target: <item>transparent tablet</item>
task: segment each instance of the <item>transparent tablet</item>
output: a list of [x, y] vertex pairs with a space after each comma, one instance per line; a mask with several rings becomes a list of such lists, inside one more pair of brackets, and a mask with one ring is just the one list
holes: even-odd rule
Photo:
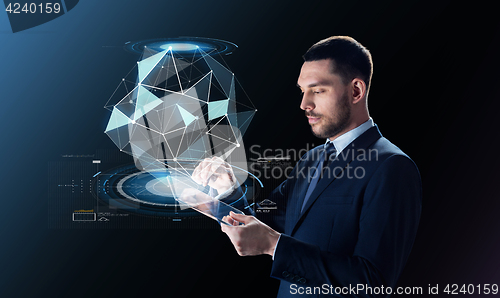
[[[219, 200], [208, 195], [204, 192], [194, 188], [186, 188], [182, 193], [177, 199], [181, 206], [188, 207], [193, 209], [221, 223], [228, 225], [235, 225], [230, 217], [230, 211], [237, 214], [244, 214], [243, 212]], [[236, 225], [244, 225], [241, 223], [237, 223]]]

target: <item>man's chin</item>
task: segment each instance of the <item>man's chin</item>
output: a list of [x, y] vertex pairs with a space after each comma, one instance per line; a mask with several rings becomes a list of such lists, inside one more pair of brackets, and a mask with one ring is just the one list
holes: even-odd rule
[[326, 138], [328, 137], [324, 136], [324, 132], [322, 131], [321, 130], [317, 125], [311, 125], [311, 129], [312, 133], [315, 137], [322, 138]]

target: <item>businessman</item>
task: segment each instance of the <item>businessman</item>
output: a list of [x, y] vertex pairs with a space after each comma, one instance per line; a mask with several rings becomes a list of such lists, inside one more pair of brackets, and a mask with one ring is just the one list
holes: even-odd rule
[[[238, 253], [242, 256], [268, 254], [273, 257], [271, 276], [281, 280], [278, 297], [294, 297], [298, 294], [314, 297], [329, 294], [340, 297], [383, 297], [391, 293], [407, 260], [415, 238], [421, 211], [421, 185], [419, 172], [413, 161], [397, 147], [382, 136], [369, 114], [367, 102], [373, 67], [371, 55], [367, 49], [351, 37], [334, 36], [314, 44], [303, 56], [304, 60], [297, 83], [303, 94], [300, 107], [305, 113], [313, 134], [326, 140], [325, 144], [312, 149], [303, 156], [286, 180], [271, 194], [270, 200], [286, 202], [286, 207], [269, 222], [264, 223], [253, 216], [232, 213], [226, 220], [234, 225], [221, 225], [223, 232], [227, 234]], [[193, 171], [193, 178], [196, 182], [213, 187], [221, 194], [232, 193], [225, 197], [231, 203], [231, 197], [238, 197], [228, 165], [214, 169], [212, 160], [205, 160]]]

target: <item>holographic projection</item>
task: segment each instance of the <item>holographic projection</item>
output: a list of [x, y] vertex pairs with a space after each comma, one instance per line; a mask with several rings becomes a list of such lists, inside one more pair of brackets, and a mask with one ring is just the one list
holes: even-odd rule
[[[191, 180], [192, 171], [201, 160], [210, 159], [222, 164], [230, 165], [243, 193], [248, 192], [249, 175], [242, 137], [256, 112], [256, 108], [241, 87], [234, 74], [225, 65], [221, 53], [228, 54], [236, 45], [219, 40], [196, 38], [180, 38], [135, 43], [128, 46], [132, 51], [142, 51], [140, 60], [121, 82], [105, 106], [111, 113], [105, 132], [119, 149], [133, 157], [136, 170], [131, 167], [112, 173], [110, 179], [100, 179], [97, 188], [104, 191], [99, 196], [107, 198], [119, 208], [127, 209], [130, 204], [137, 204], [151, 208], [173, 207], [175, 211], [193, 208], [218, 220], [234, 208], [219, 201], [222, 196], [208, 186], [204, 187]], [[121, 200], [110, 196], [110, 186], [114, 192]]]

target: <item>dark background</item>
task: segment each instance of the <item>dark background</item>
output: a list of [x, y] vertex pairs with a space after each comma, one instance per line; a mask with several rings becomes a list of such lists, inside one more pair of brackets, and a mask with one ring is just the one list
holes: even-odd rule
[[271, 257], [239, 257], [215, 221], [208, 220], [205, 229], [125, 229], [103, 230], [48, 229], [47, 163], [63, 154], [92, 154], [96, 148], [116, 148], [103, 132], [109, 115], [102, 107], [124, 75], [139, 58], [123, 50], [126, 41], [166, 37], [191, 36], [218, 38], [236, 43], [240, 47], [226, 60], [259, 110], [245, 136], [245, 145], [259, 144], [264, 148], [304, 148], [306, 144], [323, 142], [312, 136], [300, 105], [300, 92], [295, 85], [302, 61], [301, 56], [312, 43], [332, 35], [350, 35], [371, 50], [374, 61], [374, 74], [369, 99], [371, 115], [383, 134], [413, 158], [421, 172], [424, 191], [422, 219], [415, 245], [399, 284], [406, 286], [422, 286], [426, 290], [428, 285], [500, 283], [500, 234], [497, 143], [499, 123], [496, 117], [499, 106], [498, 75], [499, 23], [494, 6], [474, 1], [458, 5], [454, 2], [378, 1], [371, 3], [352, 1], [161, 1], [84, 0], [67, 14], [41, 26], [14, 34], [10, 30], [6, 11], [0, 15], [0, 150], [2, 156], [0, 238], [0, 297], [88, 297], [121, 296], [154, 297], [201, 297], [218, 295], [230, 297], [275, 297], [278, 283], [269, 277]]

